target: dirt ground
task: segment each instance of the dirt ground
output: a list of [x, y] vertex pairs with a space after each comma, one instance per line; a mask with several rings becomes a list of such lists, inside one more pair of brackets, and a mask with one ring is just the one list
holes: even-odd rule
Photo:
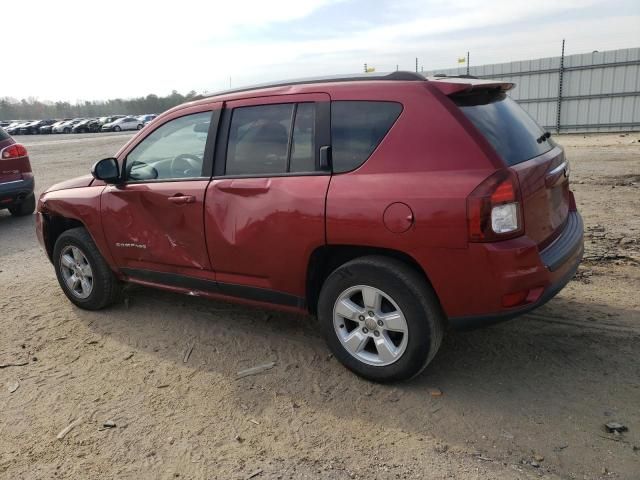
[[[354, 376], [328, 354], [313, 318], [282, 314], [136, 287], [128, 290], [128, 301], [103, 312], [83, 312], [67, 301], [56, 281], [53, 269], [35, 240], [33, 218], [14, 218], [0, 211], [0, 364], [17, 363], [0, 369], [0, 479], [95, 478], [224, 478], [327, 478], [409, 478], [512, 479], [517, 478], [640, 479], [640, 134], [559, 137], [571, 161], [573, 185], [586, 228], [586, 258], [575, 279], [554, 300], [530, 315], [482, 330], [449, 333], [436, 359], [421, 376], [408, 383], [389, 386], [373, 385]], [[21, 137], [31, 154], [38, 192], [55, 182], [86, 173], [95, 160], [112, 155], [130, 134]], [[259, 375], [237, 379], [237, 371], [274, 361], [275, 367]], [[629, 427], [622, 435], [607, 434], [603, 425], [613, 420]], [[74, 426], [61, 440], [56, 436], [69, 425]], [[115, 428], [102, 426], [112, 420]]]

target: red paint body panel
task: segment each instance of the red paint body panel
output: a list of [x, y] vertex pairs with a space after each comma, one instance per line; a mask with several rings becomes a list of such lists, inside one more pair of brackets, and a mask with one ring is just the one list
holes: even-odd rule
[[[100, 211], [100, 200], [104, 186], [91, 186], [43, 193], [38, 201], [37, 216], [37, 227], [43, 224], [41, 215], [57, 216], [81, 222], [89, 232], [102, 255], [113, 270], [117, 272], [117, 266], [110, 252], [104, 233]], [[37, 235], [44, 241], [48, 232], [43, 232]]]
[[[284, 292], [300, 297], [305, 297], [306, 273], [310, 255], [316, 248], [325, 245], [324, 216], [326, 194], [330, 176], [317, 175], [298, 177], [277, 177], [257, 179], [226, 179], [214, 180], [208, 188], [205, 215], [205, 231], [211, 259], [219, 282], [252, 286]], [[240, 187], [261, 186], [262, 188], [244, 190]], [[232, 182], [238, 190], [226, 189]]]
[[[174, 266], [198, 270], [211, 270], [202, 228], [204, 198], [208, 180], [127, 184], [119, 186], [108, 186], [103, 190], [101, 211], [103, 226], [110, 250], [117, 266], [121, 268], [140, 268], [153, 270], [162, 265]], [[195, 196], [195, 202], [186, 204], [173, 204], [168, 198], [179, 194]]]

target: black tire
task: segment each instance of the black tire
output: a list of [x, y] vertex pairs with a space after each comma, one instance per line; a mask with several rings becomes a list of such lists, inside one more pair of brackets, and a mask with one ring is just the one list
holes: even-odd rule
[[137, 126], [137, 130], [141, 130], [143, 127], [143, 125], [142, 124], [138, 124]]
[[[100, 253], [90, 235], [85, 228], [80, 227], [64, 231], [58, 238], [55, 244], [53, 254], [53, 261], [56, 274], [59, 284], [70, 301], [81, 308], [89, 310], [100, 310], [112, 304], [118, 299], [121, 292], [120, 284]], [[73, 294], [64, 280], [61, 269], [61, 260], [63, 249], [70, 245], [79, 248], [86, 258], [92, 270], [93, 276], [93, 286], [88, 297], [80, 298]]]
[[64, 129], [63, 133], [67, 134], [71, 133], [71, 129], [69, 128], [64, 128]]
[[[320, 293], [318, 304], [318, 313], [319, 321], [329, 347], [337, 359], [356, 374], [369, 380], [382, 383], [407, 380], [421, 373], [434, 357], [442, 342], [444, 331], [444, 316], [435, 293], [425, 279], [416, 271], [400, 260], [382, 256], [366, 256], [348, 262], [331, 273], [324, 283]], [[393, 299], [404, 315], [408, 329], [408, 337], [405, 350], [399, 358], [389, 365], [379, 366], [370, 365], [358, 359], [346, 350], [336, 332], [333, 321], [334, 305], [344, 291], [357, 285], [366, 285], [380, 290]]]
[[35, 195], [32, 193], [24, 199], [20, 204], [10, 207], [9, 208], [9, 212], [14, 216], [25, 216], [33, 214], [36, 208], [36, 204]]
[[114, 126], [113, 129], [114, 132], [120, 132], [121, 130], [122, 129], [118, 126]]

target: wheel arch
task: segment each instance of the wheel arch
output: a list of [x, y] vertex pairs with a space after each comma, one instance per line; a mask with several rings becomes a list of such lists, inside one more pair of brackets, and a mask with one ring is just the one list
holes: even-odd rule
[[315, 315], [317, 311], [317, 304], [321, 288], [328, 276], [336, 269], [342, 265], [354, 259], [365, 256], [376, 255], [397, 259], [401, 261], [419, 274], [433, 290], [437, 299], [437, 294], [431, 282], [427, 273], [419, 263], [411, 256], [401, 251], [377, 247], [354, 245], [325, 245], [314, 250], [309, 258], [306, 280], [306, 292], [305, 290], [307, 308], [310, 313]]
[[78, 219], [52, 214], [43, 213], [42, 215], [44, 244], [47, 255], [50, 261], [53, 261], [53, 252], [56, 241], [63, 232], [71, 229], [81, 227], [88, 231], [89, 231], [84, 223]]

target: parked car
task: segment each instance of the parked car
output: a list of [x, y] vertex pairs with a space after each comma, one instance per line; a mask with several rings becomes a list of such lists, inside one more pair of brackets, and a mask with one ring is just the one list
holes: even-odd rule
[[47, 119], [45, 120], [41, 120], [33, 121], [20, 127], [19, 132], [21, 134], [35, 134], [39, 133], [39, 129], [44, 126], [52, 125], [57, 121], [53, 119]]
[[18, 122], [15, 122], [11, 125], [6, 128], [5, 131], [10, 135], [15, 135], [19, 134], [20, 129], [28, 124], [32, 122], [33, 121], [22, 121]]
[[60, 286], [71, 302], [84, 309], [102, 309], [117, 300], [122, 282], [138, 283], [192, 295], [234, 300], [319, 315], [319, 325], [335, 357], [357, 374], [371, 380], [384, 382], [410, 378], [423, 370], [436, 354], [448, 325], [463, 327], [484, 325], [526, 313], [551, 299], [574, 275], [583, 254], [583, 226], [569, 183], [569, 165], [563, 150], [506, 93], [513, 83], [464, 78], [428, 78], [410, 72], [314, 80], [295, 83], [295, 94], [290, 88], [244, 89], [215, 95], [168, 110], [112, 157], [95, 163], [92, 174], [51, 187], [39, 198], [36, 233], [55, 269]]
[[66, 119], [54, 121], [56, 122], [54, 123], [49, 125], [41, 126], [39, 129], [39, 133], [42, 134], [51, 134], [54, 128], [62, 124], [71, 120], [70, 118], [64, 118]]
[[74, 118], [76, 119], [69, 120], [65, 122], [58, 124], [52, 128], [52, 133], [63, 133], [67, 134], [72, 132], [73, 125], [74, 126], [85, 119], [82, 118]]
[[109, 123], [102, 125], [101, 130], [104, 131], [110, 131], [117, 132], [127, 130], [139, 130], [143, 128], [143, 123], [138, 119], [134, 117], [127, 117], [119, 118]]
[[72, 133], [86, 133], [99, 132], [101, 127], [99, 123], [98, 119], [86, 119], [79, 122], [72, 127]]
[[148, 114], [144, 115], [141, 115], [137, 117], [135, 117], [143, 123], [143, 125], [146, 125], [154, 119], [157, 118], [158, 115], [154, 114]]
[[4, 129], [0, 128], [0, 209], [8, 209], [11, 214], [15, 216], [31, 215], [34, 211], [36, 206], [34, 192], [34, 177], [31, 168], [27, 150], [24, 146], [16, 142]]
[[106, 124], [111, 123], [120, 118], [124, 118], [126, 116], [124, 115], [112, 115], [114, 116], [110, 116], [100, 117], [98, 120], [101, 126], [101, 127]]
[[0, 128], [5, 128], [11, 125], [12, 121], [0, 121]]

